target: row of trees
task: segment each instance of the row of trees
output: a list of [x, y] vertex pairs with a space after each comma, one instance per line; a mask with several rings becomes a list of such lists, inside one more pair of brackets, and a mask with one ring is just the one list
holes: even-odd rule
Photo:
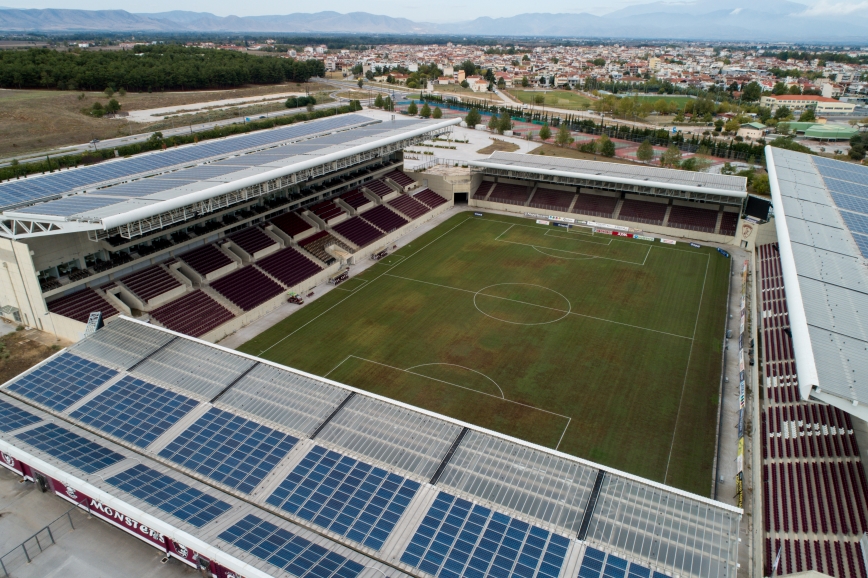
[[415, 101], [412, 100], [407, 110], [408, 114], [413, 116], [418, 115], [424, 118], [431, 118], [438, 119], [442, 118], [442, 110], [436, 106], [432, 110], [427, 102], [423, 102], [421, 109], [416, 105]]
[[0, 88], [48, 88], [66, 90], [102, 90], [106, 88], [145, 91], [207, 89], [234, 87], [249, 84], [273, 84], [290, 81], [304, 82], [315, 76], [325, 76], [324, 63], [316, 60], [299, 61], [292, 59], [261, 57], [225, 50], [191, 48], [173, 45], [137, 46], [135, 51], [60, 52], [48, 49], [31, 49], [24, 51], [0, 51]]

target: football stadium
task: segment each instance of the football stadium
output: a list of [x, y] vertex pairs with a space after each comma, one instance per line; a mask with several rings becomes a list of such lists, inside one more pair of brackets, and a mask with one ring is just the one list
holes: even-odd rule
[[744, 177], [502, 152], [458, 165], [404, 162], [404, 149], [450, 135], [460, 119], [427, 120], [375, 113], [350, 113], [0, 183], [0, 315], [71, 343], [0, 387], [0, 464], [25, 480], [207, 576], [555, 578], [785, 575], [812, 569], [831, 576], [865, 577], [868, 486], [858, 444], [865, 446], [868, 283], [868, 168], [769, 147], [766, 152], [772, 201], [748, 194]]

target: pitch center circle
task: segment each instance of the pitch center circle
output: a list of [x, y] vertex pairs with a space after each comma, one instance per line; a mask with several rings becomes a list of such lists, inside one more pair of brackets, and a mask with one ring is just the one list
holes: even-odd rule
[[[488, 317], [509, 324], [533, 326], [554, 323], [567, 317], [571, 312], [571, 303], [564, 295], [545, 286], [527, 283], [500, 283], [484, 287], [476, 292], [473, 297], [474, 305], [479, 312]], [[554, 318], [537, 321], [525, 321], [517, 320], [514, 315], [511, 320], [509, 313], [517, 313], [504, 310], [503, 306], [514, 307], [517, 306], [526, 308], [537, 316], [550, 315]], [[480, 302], [486, 304], [480, 307]]]

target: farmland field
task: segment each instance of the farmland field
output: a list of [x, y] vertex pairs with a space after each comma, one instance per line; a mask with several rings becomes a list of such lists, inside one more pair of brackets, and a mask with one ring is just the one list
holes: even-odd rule
[[478, 217], [461, 212], [241, 346], [242, 351], [510, 435], [707, 496], [712, 479], [721, 360], [721, 333], [724, 323], [730, 261], [708, 247], [673, 246], [534, 224], [533, 220], [493, 215]]

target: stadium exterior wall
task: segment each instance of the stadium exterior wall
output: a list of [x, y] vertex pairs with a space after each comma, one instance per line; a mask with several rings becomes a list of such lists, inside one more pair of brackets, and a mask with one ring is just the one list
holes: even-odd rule
[[49, 332], [45, 317], [48, 312], [43, 299], [34, 297], [42, 294], [37, 278], [29, 246], [23, 243], [0, 237], [0, 266], [3, 270], [0, 274], [0, 307], [9, 306], [18, 309], [20, 316], [20, 323], [26, 327], [30, 327]]
[[[549, 214], [562, 217], [580, 220], [585, 219], [597, 220], [602, 222], [625, 226], [660, 235], [684, 239], [697, 240], [712, 243], [740, 246], [743, 239], [738, 233], [736, 237], [690, 230], [673, 228], [629, 221], [557, 211], [532, 207], [480, 200], [471, 198], [469, 202], [469, 206], [502, 211], [523, 215], [528, 212]], [[753, 250], [753, 240], [755, 236], [755, 228], [747, 240], [749, 244], [746, 249]], [[744, 221], [740, 219], [736, 232], [741, 232]]]

